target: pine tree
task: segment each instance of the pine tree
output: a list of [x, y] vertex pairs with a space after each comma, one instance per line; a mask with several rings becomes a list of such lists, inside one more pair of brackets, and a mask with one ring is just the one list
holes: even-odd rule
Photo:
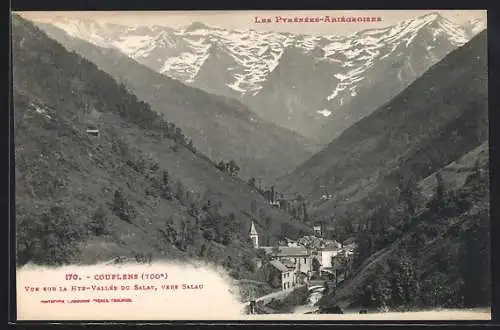
[[257, 212], [257, 202], [254, 200], [252, 200], [250, 207], [251, 213], [254, 214]]
[[462, 292], [464, 299], [464, 305], [467, 307], [489, 306], [491, 298], [490, 295], [491, 286], [490, 269], [489, 246], [489, 232], [486, 226], [480, 224], [479, 221], [475, 221], [469, 229], [465, 233], [465, 245], [463, 249], [463, 258], [461, 271], [463, 280]]
[[479, 165], [481, 165], [480, 160], [481, 159], [477, 158], [474, 165], [472, 173], [473, 173], [478, 176], [480, 175], [481, 166]]
[[383, 311], [387, 310], [390, 304], [391, 300], [391, 284], [389, 280], [388, 281], [387, 270], [380, 264], [378, 264], [374, 273], [374, 279], [373, 291], [371, 299], [374, 306]]
[[312, 267], [314, 272], [319, 272], [321, 265], [317, 258], [315, 257], [313, 257], [312, 262]]
[[90, 231], [96, 235], [97, 236], [106, 235], [108, 232], [108, 225], [106, 216], [106, 212], [102, 206], [99, 206], [99, 207], [92, 216], [89, 226]]
[[272, 220], [271, 216], [267, 215], [269, 216], [266, 216], [265, 221], [266, 229], [269, 230], [271, 229], [272, 221]]
[[225, 162], [221, 160], [216, 166], [216, 168], [223, 172], [226, 171], [227, 167], [225, 163], [223, 163]]
[[402, 248], [391, 261], [391, 267], [390, 271], [392, 276], [392, 303], [398, 307], [402, 307], [406, 309], [409, 309], [415, 306], [420, 296], [420, 290], [419, 283], [414, 264], [410, 256], [409, 256], [404, 248]]
[[200, 248], [200, 250], [198, 254], [199, 259], [200, 258], [204, 258], [206, 256], [207, 248], [205, 244], [206, 243], [203, 243]]
[[177, 246], [179, 250], [184, 251], [186, 251], [187, 230], [188, 229], [186, 224], [185, 220], [181, 220], [183, 221], [180, 224], [180, 230], [179, 235], [176, 246]]
[[170, 175], [169, 175], [168, 171], [163, 171], [162, 179], [162, 183], [163, 185], [161, 190], [162, 192], [162, 197], [168, 200], [170, 200], [172, 197], [172, 191], [170, 179]]
[[445, 206], [445, 190], [443, 178], [441, 173], [437, 171], [436, 175], [436, 179], [437, 183], [435, 191], [435, 194], [433, 198], [430, 202], [429, 205], [430, 209], [434, 212], [438, 212], [440, 210]]
[[441, 172], [437, 172], [436, 175], [437, 184], [436, 189], [436, 197], [438, 201], [442, 201], [444, 197], [444, 183], [443, 178]]
[[122, 218], [125, 212], [126, 203], [124, 197], [123, 198], [123, 193], [121, 189], [117, 189], [114, 194], [114, 196], [112, 206], [112, 210], [118, 217]]
[[263, 220], [266, 218], [266, 213], [261, 207], [259, 210], [259, 217], [262, 221]]
[[185, 201], [186, 196], [186, 192], [184, 186], [180, 180], [177, 181], [176, 194], [176, 198], [180, 203], [184, 205], [186, 200]]
[[240, 169], [239, 167], [233, 159], [226, 164], [227, 173], [228, 171], [231, 175], [235, 176], [239, 173]]
[[399, 192], [400, 190], [399, 200], [405, 207], [405, 212], [410, 216], [414, 215], [419, 204], [421, 196], [421, 192], [416, 179], [412, 173], [409, 173], [407, 178], [402, 178], [399, 184]]
[[308, 217], [307, 207], [305, 202], [302, 202], [302, 221], [305, 222], [309, 221], [309, 215]]
[[357, 267], [361, 265], [369, 256], [375, 252], [374, 249], [373, 236], [371, 233], [367, 232], [362, 232], [359, 238], [359, 244], [356, 249], [354, 258], [353, 263], [354, 267]]
[[187, 144], [187, 147], [190, 151], [194, 152], [195, 150], [193, 143], [194, 142], [190, 139]]

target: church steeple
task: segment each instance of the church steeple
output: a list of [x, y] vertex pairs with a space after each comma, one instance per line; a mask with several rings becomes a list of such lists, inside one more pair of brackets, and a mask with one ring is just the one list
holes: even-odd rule
[[252, 221], [250, 232], [250, 237], [253, 243], [255, 249], [259, 247], [259, 236], [255, 226], [254, 222]]

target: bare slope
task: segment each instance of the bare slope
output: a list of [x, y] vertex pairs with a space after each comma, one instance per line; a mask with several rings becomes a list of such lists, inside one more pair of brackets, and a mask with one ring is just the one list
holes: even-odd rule
[[194, 145], [211, 159], [218, 162], [220, 160], [228, 161], [232, 159], [241, 167], [241, 175], [245, 178], [260, 177], [267, 181], [285, 174], [321, 148], [318, 144], [296, 133], [268, 122], [239, 102], [229, 98], [209, 94], [199, 89], [187, 86], [171, 78], [156, 72], [121, 53], [117, 49], [99, 47], [83, 40], [71, 37], [62, 30], [47, 24], [39, 25], [53, 38], [61, 43], [70, 50], [73, 50], [95, 63], [102, 69], [122, 82], [140, 99], [150, 103], [153, 109], [180, 127], [193, 139]]

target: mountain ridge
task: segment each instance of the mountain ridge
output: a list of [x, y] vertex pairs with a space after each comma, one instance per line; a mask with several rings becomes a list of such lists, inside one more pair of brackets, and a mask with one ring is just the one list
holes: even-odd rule
[[154, 110], [160, 113], [180, 127], [192, 138], [195, 146], [215, 162], [234, 160], [241, 168], [240, 173], [244, 178], [259, 177], [268, 182], [292, 169], [294, 165], [307, 158], [320, 148], [319, 144], [302, 136], [295, 132], [269, 123], [237, 100], [217, 95], [211, 95], [200, 89], [187, 86], [176, 80], [158, 73], [111, 48], [101, 48], [92, 44], [67, 35], [64, 31], [49, 25], [39, 25], [44, 31], [70, 49], [97, 63], [101, 68], [121, 81], [135, 94], [141, 99], [151, 104]]
[[[115, 47], [137, 61], [159, 72], [212, 93], [240, 99], [263, 118], [323, 143], [328, 143], [342, 131], [394, 96], [431, 66], [452, 50], [468, 41], [477, 32], [456, 24], [436, 13], [430, 13], [383, 28], [362, 30], [346, 36], [312, 36], [273, 32], [235, 31], [205, 26], [187, 31], [169, 29], [136, 33], [134, 29], [123, 27], [120, 38], [111, 38], [104, 44], [109, 47]], [[316, 73], [309, 79], [304, 79], [291, 68], [284, 67], [282, 71], [293, 78], [285, 82], [277, 71], [290, 50], [295, 53], [290, 60], [305, 69]], [[54, 23], [69, 33], [87, 40], [107, 31], [95, 29], [90, 32], [80, 31], [70, 24]], [[400, 62], [401, 68], [394, 67], [393, 61]], [[412, 44], [412, 50], [405, 49]], [[318, 68], [314, 62], [321, 62]], [[297, 96], [302, 100], [293, 101]]]
[[[385, 185], [392, 185], [395, 173], [415, 173], [417, 177], [456, 159], [462, 153], [487, 139], [487, 93], [486, 78], [486, 32], [481, 32], [472, 41], [451, 53], [428, 71], [392, 100], [349, 128], [324, 149], [302, 164], [291, 174], [279, 181], [278, 187], [285, 191], [301, 191], [308, 199], [317, 206], [317, 213], [328, 214], [336, 206], [351, 204], [365, 198], [375, 190], [380, 190]], [[325, 188], [339, 195], [333, 201], [318, 201]], [[466, 82], [468, 78], [471, 85], [471, 92], [466, 92]], [[454, 63], [468, 63], [461, 68]], [[453, 104], [460, 98], [460, 104]], [[466, 98], [459, 93], [465, 93]]]

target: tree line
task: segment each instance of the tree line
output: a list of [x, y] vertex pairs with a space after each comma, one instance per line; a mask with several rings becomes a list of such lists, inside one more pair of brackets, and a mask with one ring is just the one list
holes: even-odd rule
[[215, 167], [220, 171], [228, 173], [233, 176], [237, 176], [239, 174], [240, 168], [233, 159], [228, 162], [221, 161], [218, 162]]

